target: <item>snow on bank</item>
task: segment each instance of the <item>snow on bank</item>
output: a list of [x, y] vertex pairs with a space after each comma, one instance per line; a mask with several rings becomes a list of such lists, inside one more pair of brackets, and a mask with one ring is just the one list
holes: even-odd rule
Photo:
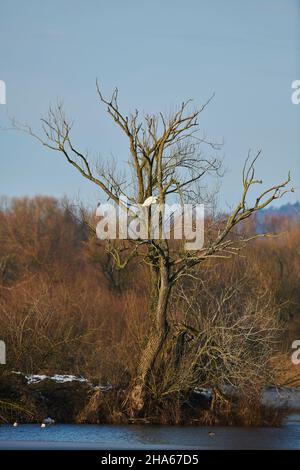
[[202, 397], [207, 400], [211, 400], [213, 397], [213, 393], [212, 389], [199, 388], [195, 388], [193, 391], [193, 393]]
[[113, 388], [111, 384], [104, 385], [98, 384], [100, 385], [95, 386], [87, 379], [81, 376], [69, 375], [53, 374], [55, 375], [33, 374], [23, 374], [22, 372], [12, 371], [12, 373], [19, 375], [23, 375], [25, 378], [28, 385], [39, 383], [45, 380], [50, 380], [56, 383], [60, 383], [61, 384], [69, 382], [78, 382], [85, 383], [91, 386], [95, 390], [107, 391]]
[[[261, 401], [262, 405], [268, 408], [279, 410], [285, 410], [287, 409], [295, 411], [300, 411], [300, 388], [295, 388], [271, 387], [266, 389], [262, 392]], [[195, 395], [203, 398], [207, 400], [211, 400], [213, 395], [212, 389], [197, 388], [193, 390], [194, 395]], [[224, 394], [232, 398], [238, 398], [238, 390], [231, 386], [224, 386], [222, 390]]]
[[64, 375], [56, 374], [52, 376], [35, 374], [24, 374], [21, 372], [12, 371], [12, 373], [20, 375], [24, 375], [25, 378], [27, 382], [27, 384], [33, 384], [38, 383], [45, 380], [50, 380], [59, 383], [73, 382], [73, 381], [89, 383], [87, 379], [73, 375]]
[[[298, 411], [300, 411], [300, 388], [280, 388], [273, 387], [263, 390], [261, 402], [264, 406], [275, 409], [288, 409]], [[105, 392], [110, 390], [113, 388], [111, 384], [102, 384], [94, 385], [87, 379], [81, 376], [57, 374], [52, 375], [36, 374], [24, 374], [21, 372], [12, 371], [12, 373], [24, 376], [28, 385], [39, 383], [45, 380], [49, 380], [61, 384], [69, 382], [76, 382], [85, 383], [90, 386], [92, 390], [96, 391], [99, 390]], [[212, 389], [208, 388], [194, 388], [193, 394], [208, 401], [212, 399]], [[237, 391], [232, 387], [224, 386], [223, 391], [225, 394], [232, 397], [237, 395]]]
[[277, 409], [281, 409], [300, 410], [300, 388], [277, 388], [273, 387], [273, 388], [266, 389], [263, 393], [262, 400], [262, 404], [268, 407]]

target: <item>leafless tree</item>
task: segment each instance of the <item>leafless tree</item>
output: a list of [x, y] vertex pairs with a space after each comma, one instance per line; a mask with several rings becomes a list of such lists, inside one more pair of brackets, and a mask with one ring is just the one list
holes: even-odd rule
[[[176, 111], [168, 115], [161, 114], [141, 116], [137, 110], [129, 116], [120, 111], [118, 101], [118, 89], [114, 90], [110, 99], [105, 98], [97, 82], [97, 91], [100, 102], [105, 105], [108, 113], [120, 130], [128, 139], [130, 158], [128, 164], [131, 176], [119, 177], [109, 163], [93, 164], [88, 155], [75, 146], [72, 136], [72, 123], [67, 119], [62, 104], [50, 108], [47, 117], [42, 119], [43, 135], [36, 134], [30, 127], [15, 125], [34, 136], [47, 148], [59, 152], [82, 176], [101, 189], [110, 200], [125, 210], [122, 196], [126, 196], [131, 204], [142, 204], [149, 197], [155, 195], [160, 206], [164, 206], [170, 200], [202, 202], [201, 185], [209, 175], [221, 175], [221, 161], [216, 155], [219, 145], [200, 135], [198, 119], [211, 99], [198, 109], [191, 109], [191, 101], [183, 102]], [[158, 358], [164, 348], [170, 331], [169, 306], [172, 290], [177, 281], [185, 276], [193, 276], [194, 270], [205, 264], [206, 259], [217, 258], [229, 258], [238, 253], [249, 241], [261, 235], [248, 236], [234, 230], [240, 223], [285, 194], [289, 189], [290, 175], [282, 182], [264, 190], [257, 195], [253, 203], [248, 202], [248, 196], [252, 188], [263, 182], [255, 177], [255, 163], [260, 155], [259, 151], [252, 160], [248, 157], [243, 169], [242, 178], [241, 199], [229, 216], [220, 222], [213, 236], [209, 236], [201, 249], [194, 251], [184, 250], [182, 244], [170, 242], [163, 237], [162, 221], [160, 218], [159, 237], [133, 241], [129, 244], [127, 254], [123, 252], [119, 262], [125, 265], [134, 256], [140, 256], [148, 266], [151, 274], [150, 305], [151, 329], [143, 347], [136, 376], [129, 392], [127, 404], [133, 412], [143, 409], [149, 388], [149, 383]], [[204, 146], [213, 155], [208, 157], [203, 152]], [[115, 251], [115, 261], [120, 256]]]

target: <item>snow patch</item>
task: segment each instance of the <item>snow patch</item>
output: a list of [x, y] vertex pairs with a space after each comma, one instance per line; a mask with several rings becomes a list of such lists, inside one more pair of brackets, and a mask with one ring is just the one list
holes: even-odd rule
[[64, 383], [76, 381], [79, 382], [88, 382], [86, 378], [79, 377], [72, 375], [62, 375], [56, 374], [52, 376], [43, 375], [27, 374], [26, 373], [25, 377], [27, 381], [27, 384], [33, 384], [38, 383], [45, 380], [49, 380], [53, 381], [57, 383]]
[[206, 399], [209, 400], [212, 398], [213, 394], [212, 389], [208, 388], [209, 389], [201, 388], [196, 388], [192, 391], [197, 395], [201, 396]]
[[12, 371], [13, 374], [22, 375], [24, 375], [28, 385], [38, 383], [45, 380], [49, 380], [53, 381], [57, 383], [62, 383], [71, 382], [75, 381], [80, 382], [90, 383], [86, 378], [73, 375], [66, 375], [56, 374], [52, 376], [50, 376], [43, 374], [24, 374], [21, 372], [16, 371]]
[[113, 388], [112, 384], [109, 384], [105, 385], [98, 385], [93, 387], [93, 390], [98, 391], [96, 390], [105, 391], [103, 392], [111, 390]]
[[49, 376], [49, 379], [54, 381], [57, 382], [62, 383], [75, 381], [80, 382], [87, 382], [89, 381], [85, 378], [72, 375], [62, 375], [56, 374], [53, 376]]
[[27, 384], [32, 384], [37, 383], [46, 379], [48, 377], [45, 375], [33, 375], [29, 374], [24, 376], [27, 382]]
[[108, 391], [114, 387], [110, 384], [105, 385], [101, 384], [94, 386], [89, 380], [85, 378], [80, 376], [70, 375], [55, 374], [51, 376], [43, 374], [23, 374], [22, 372], [14, 371], [11, 372], [18, 375], [24, 375], [25, 378], [28, 385], [35, 384], [41, 382], [45, 380], [50, 380], [54, 382], [59, 383], [76, 382], [85, 383], [91, 386], [93, 390]]
[[262, 404], [268, 407], [279, 409], [283, 409], [287, 408], [293, 410], [300, 410], [300, 388], [274, 388], [276, 387], [267, 389], [263, 392], [262, 400]]

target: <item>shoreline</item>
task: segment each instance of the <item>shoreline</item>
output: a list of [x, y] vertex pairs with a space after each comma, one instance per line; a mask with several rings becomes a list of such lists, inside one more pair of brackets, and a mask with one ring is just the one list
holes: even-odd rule
[[[293, 412], [300, 412], [300, 388], [282, 388], [270, 387], [262, 392], [259, 406], [254, 420], [247, 422], [242, 416], [243, 409], [238, 407], [239, 396], [230, 389], [223, 390], [231, 404], [231, 408], [215, 410], [211, 409], [212, 397], [212, 390], [199, 388], [191, 391], [189, 395], [182, 405], [181, 415], [172, 421], [171, 415], [160, 416], [158, 410], [152, 415], [133, 418], [127, 415], [125, 411], [118, 407], [122, 400], [122, 394], [124, 390], [108, 385], [95, 384], [82, 377], [78, 377], [71, 375], [57, 375], [52, 376], [38, 375], [26, 375], [20, 372], [9, 372], [0, 377], [0, 406], [7, 412], [2, 414], [5, 418], [7, 423], [41, 423], [46, 418], [51, 419], [58, 423], [81, 424], [140, 425], [168, 425], [199, 426], [207, 425], [214, 426], [273, 426], [280, 425], [286, 416]], [[96, 406], [90, 406], [91, 398], [96, 397]]]

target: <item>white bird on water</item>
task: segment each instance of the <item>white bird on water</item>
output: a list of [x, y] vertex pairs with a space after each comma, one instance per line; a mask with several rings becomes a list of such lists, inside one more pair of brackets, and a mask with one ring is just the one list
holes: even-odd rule
[[42, 423], [41, 426], [41, 428], [46, 428], [46, 424], [44, 423]]
[[158, 197], [156, 196], [150, 196], [147, 198], [146, 199], [142, 205], [144, 207], [148, 207], [152, 205], [153, 204], [157, 203], [158, 199]]
[[17, 421], [16, 423], [15, 421], [13, 424], [13, 427], [17, 427], [18, 425]]

